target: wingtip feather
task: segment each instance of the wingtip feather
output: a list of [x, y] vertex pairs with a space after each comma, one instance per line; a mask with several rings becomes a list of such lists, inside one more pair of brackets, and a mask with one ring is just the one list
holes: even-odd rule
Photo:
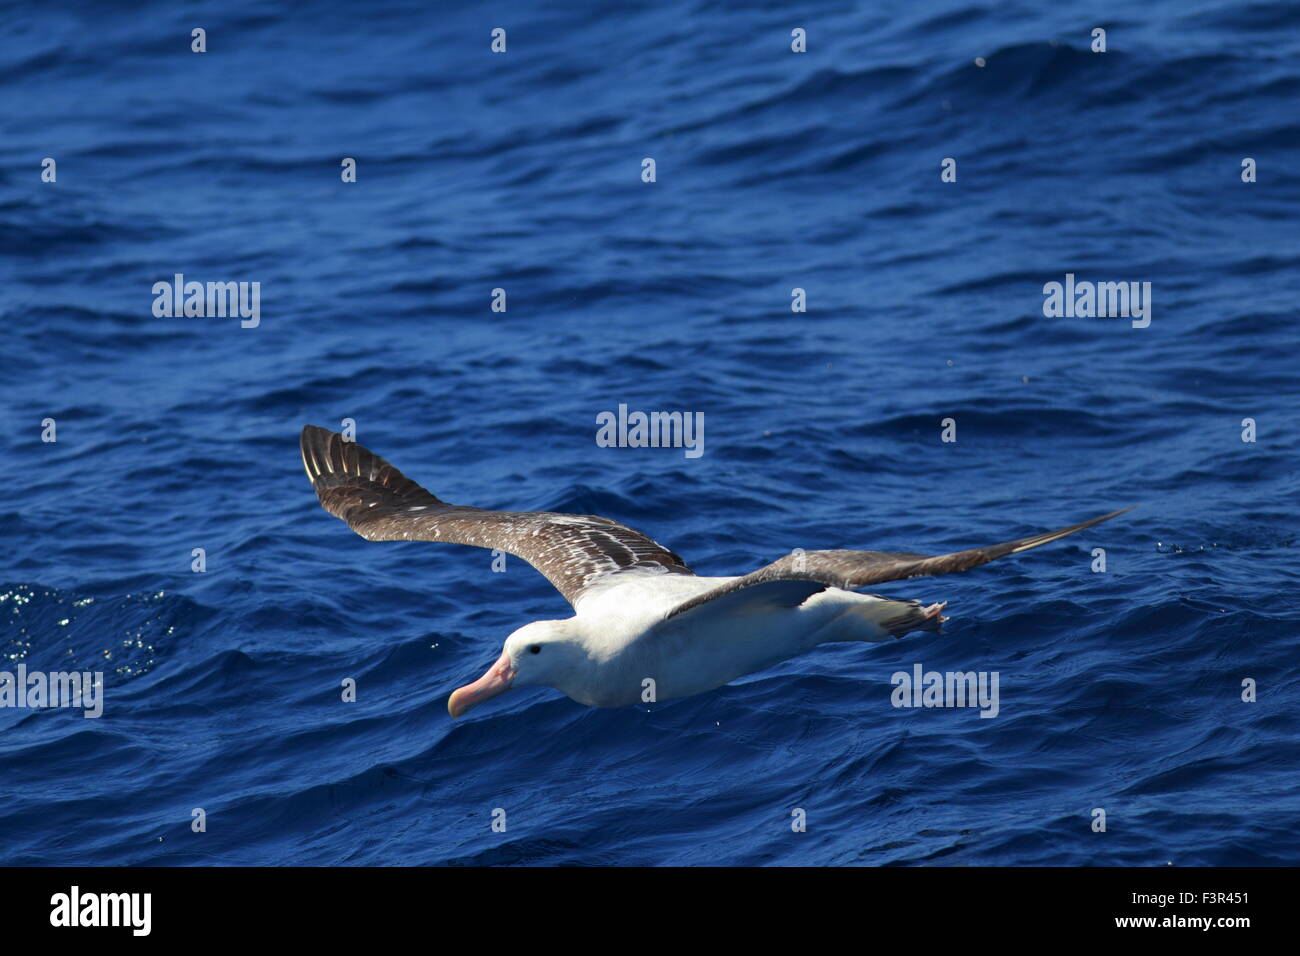
[[1017, 553], [1044, 545], [1061, 539], [1069, 535], [1088, 528], [1132, 510], [1137, 506], [1133, 505], [1105, 514], [1065, 528], [1021, 539], [1008, 553]]

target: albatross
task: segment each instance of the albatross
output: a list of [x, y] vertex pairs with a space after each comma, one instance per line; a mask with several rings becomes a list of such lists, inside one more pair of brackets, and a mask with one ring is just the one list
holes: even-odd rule
[[797, 551], [745, 575], [717, 577], [696, 576], [680, 556], [633, 529], [606, 517], [542, 512], [496, 511], [445, 503], [366, 448], [322, 427], [307, 425], [299, 440], [303, 464], [323, 508], [367, 540], [447, 542], [499, 550], [526, 561], [547, 578], [574, 609], [570, 618], [529, 622], [509, 635], [498, 659], [480, 678], [453, 691], [447, 705], [453, 719], [513, 687], [546, 685], [587, 706], [612, 707], [685, 697], [704, 692], [828, 642], [880, 642], [916, 631], [939, 632], [946, 602], [928, 604], [862, 593], [861, 589], [884, 582], [963, 571], [1055, 541], [1126, 512], [1128, 507], [1063, 528], [997, 544], [939, 555], [861, 550]]

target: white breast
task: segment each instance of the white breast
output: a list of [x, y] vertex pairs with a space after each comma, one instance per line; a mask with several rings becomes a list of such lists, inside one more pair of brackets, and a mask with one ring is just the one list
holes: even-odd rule
[[735, 579], [648, 574], [596, 590], [583, 598], [573, 623], [581, 629], [592, 657], [598, 665], [588, 686], [580, 691], [586, 702], [602, 706], [621, 706], [641, 702], [652, 688], [656, 702], [706, 691], [800, 653], [822, 641], [827, 625], [842, 613], [845, 602], [857, 603], [865, 596], [839, 591], [843, 598], [820, 594], [799, 607], [779, 607], [760, 601], [730, 600], [702, 605], [679, 618], [664, 619], [668, 612], [683, 602]]

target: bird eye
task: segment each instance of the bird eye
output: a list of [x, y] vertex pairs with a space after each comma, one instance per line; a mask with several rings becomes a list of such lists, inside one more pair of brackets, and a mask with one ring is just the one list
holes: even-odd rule
[[538, 644], [533, 644], [528, 647], [529, 653], [534, 654], [538, 654], [541, 650], [541, 646]]

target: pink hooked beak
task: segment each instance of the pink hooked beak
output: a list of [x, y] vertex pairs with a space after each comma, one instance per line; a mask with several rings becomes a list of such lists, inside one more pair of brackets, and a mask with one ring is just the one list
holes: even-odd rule
[[451, 695], [448, 701], [448, 710], [452, 718], [458, 718], [471, 708], [509, 689], [516, 675], [516, 671], [508, 654], [504, 652], [482, 677], [472, 683], [456, 689]]

